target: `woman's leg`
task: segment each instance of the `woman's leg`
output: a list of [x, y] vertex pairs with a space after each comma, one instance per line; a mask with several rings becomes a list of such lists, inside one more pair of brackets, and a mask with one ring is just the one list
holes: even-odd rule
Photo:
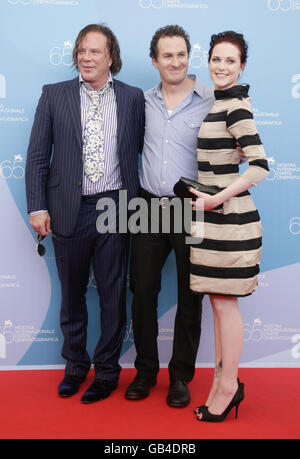
[[238, 305], [238, 301], [236, 297], [211, 296], [211, 301], [214, 312], [217, 318], [215, 322], [215, 329], [220, 334], [215, 337], [218, 350], [221, 349], [222, 365], [222, 371], [215, 392], [214, 396], [210, 398], [208, 406], [211, 414], [220, 414], [226, 409], [233, 397], [238, 387], [237, 381], [238, 369], [243, 341], [243, 324]]
[[214, 309], [213, 308], [214, 320], [214, 327], [215, 349], [215, 367], [212, 385], [207, 399], [205, 403], [206, 407], [210, 405], [213, 399], [217, 389], [219, 383], [222, 370], [222, 351], [221, 344], [220, 327], [219, 318]]

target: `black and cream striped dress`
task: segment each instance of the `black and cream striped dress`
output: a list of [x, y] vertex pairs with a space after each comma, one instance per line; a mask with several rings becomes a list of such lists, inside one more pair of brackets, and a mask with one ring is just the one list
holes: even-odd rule
[[[220, 295], [245, 296], [251, 294], [257, 287], [262, 240], [262, 230], [259, 214], [248, 190], [224, 202], [220, 209], [216, 209], [204, 212], [204, 225], [193, 218], [191, 232], [192, 237], [203, 237], [202, 243], [191, 245], [191, 290], [195, 292]], [[254, 186], [268, 175], [269, 169], [264, 150], [255, 126], [251, 104], [248, 94], [249, 85], [238, 85], [223, 91], [215, 91], [215, 102], [211, 111], [203, 122], [198, 135], [198, 181], [208, 185], [216, 185], [222, 188], [227, 187], [239, 177], [239, 169], [240, 157], [236, 147], [236, 141], [238, 141], [248, 162], [249, 166], [241, 176], [248, 179]]]

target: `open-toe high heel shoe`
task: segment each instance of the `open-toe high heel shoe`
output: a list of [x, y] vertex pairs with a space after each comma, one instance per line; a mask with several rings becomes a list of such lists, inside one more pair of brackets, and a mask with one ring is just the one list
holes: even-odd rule
[[228, 406], [221, 415], [216, 415], [209, 412], [208, 407], [205, 405], [196, 408], [195, 411], [197, 410], [197, 415], [202, 414], [202, 418], [197, 417], [198, 421], [211, 422], [220, 422], [224, 421], [227, 416], [234, 406], [236, 408], [235, 419], [238, 415], [238, 409], [240, 404], [244, 398], [244, 384], [238, 381], [238, 388], [236, 392]]
[[[199, 406], [194, 408], [194, 414], [198, 415], [199, 414], [201, 413], [203, 408], [208, 408], [208, 406], [204, 404], [204, 405]], [[239, 378], [237, 378], [237, 380], [238, 386], [243, 385], [244, 387], [244, 384], [240, 382]]]

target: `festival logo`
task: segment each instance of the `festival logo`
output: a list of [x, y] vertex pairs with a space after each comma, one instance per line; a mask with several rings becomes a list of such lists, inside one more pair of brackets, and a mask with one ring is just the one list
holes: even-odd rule
[[277, 111], [263, 111], [257, 108], [253, 108], [253, 113], [256, 125], [275, 126], [281, 126], [283, 123], [281, 119], [280, 118], [280, 113]]
[[244, 324], [244, 342], [290, 342], [290, 346], [291, 354], [292, 358], [296, 359], [300, 359], [300, 328], [296, 326], [285, 326], [279, 323], [265, 323], [259, 318], [255, 318], [252, 323], [248, 323]]
[[50, 49], [49, 54], [49, 60], [51, 65], [58, 66], [62, 65], [67, 66], [71, 66], [73, 62], [72, 57], [72, 44], [70, 40], [64, 42], [63, 46], [59, 47], [60, 46], [55, 46]]
[[267, 275], [267, 273], [263, 272], [265, 273], [260, 273], [258, 276], [258, 282], [259, 288], [269, 288], [270, 286]]
[[12, 343], [13, 341], [13, 336], [11, 331], [12, 329], [12, 324], [11, 320], [5, 320], [3, 327], [0, 327], [0, 358], [2, 359], [6, 359], [7, 355], [7, 349], [6, 345]]
[[12, 5], [22, 5], [27, 6], [31, 5], [44, 6], [54, 5], [55, 6], [78, 6], [79, 4], [79, 0], [8, 0], [8, 2]]
[[[3, 102], [0, 105], [0, 122], [28, 122], [29, 120], [27, 116], [25, 116], [25, 111], [23, 107], [10, 107], [6, 106]], [[4, 75], [0, 74], [0, 99], [6, 99], [7, 97], [6, 83], [6, 79]]]
[[134, 341], [133, 330], [132, 319], [128, 325], [127, 325], [123, 341], [125, 343], [130, 342], [128, 343], [133, 343]]
[[291, 354], [294, 359], [300, 359], [300, 333], [296, 333], [298, 334], [293, 335], [291, 339], [291, 343], [296, 344], [292, 347]]
[[13, 159], [8, 159], [1, 161], [0, 166], [0, 176], [5, 179], [20, 179], [24, 177], [25, 170], [24, 167], [24, 163], [22, 155], [18, 154], [17, 154], [15, 155], [14, 155]]
[[24, 5], [28, 5], [32, 4], [33, 0], [8, 0], [9, 3], [13, 5], [21, 4]]
[[289, 224], [289, 230], [291, 234], [295, 235], [299, 235], [300, 233], [300, 218], [295, 216], [291, 218]]
[[3, 336], [0, 332], [0, 359], [5, 359], [6, 357], [6, 343], [4, 335]]
[[165, 0], [139, 0], [139, 4], [141, 7], [142, 8], [154, 8], [158, 9], [162, 8], [165, 2]]
[[166, 8], [170, 8], [201, 9], [207, 9], [209, 5], [202, 3], [198, 3], [197, 0], [187, 1], [189, 0], [138, 0], [141, 8], [146, 8], [144, 9], [152, 8], [157, 9]]
[[5, 99], [6, 97], [6, 80], [4, 75], [0, 74], [0, 99]]
[[277, 162], [273, 157], [269, 157], [271, 158], [267, 158], [269, 166], [270, 172], [269, 176], [265, 179], [270, 181], [277, 180], [300, 180], [300, 168], [294, 161], [288, 162]]
[[24, 343], [31, 344], [35, 342], [44, 343], [57, 343], [59, 339], [55, 330], [56, 329], [38, 329], [33, 325], [16, 325], [10, 319], [4, 321], [4, 325], [1, 327], [0, 325], [0, 359], [7, 359], [7, 351], [9, 345], [15, 345]]
[[271, 11], [279, 11], [286, 12], [292, 10], [300, 10], [300, 0], [268, 0], [268, 9]]
[[194, 69], [198, 69], [202, 67], [208, 67], [208, 51], [203, 49], [199, 43], [196, 43], [192, 45], [192, 47], [190, 55], [190, 59], [189, 63], [190, 67]]
[[293, 98], [295, 99], [299, 99], [300, 97], [300, 74], [294, 74], [291, 79], [291, 81], [294, 85], [292, 87], [291, 93]]
[[28, 122], [29, 120], [27, 116], [25, 116], [25, 112], [24, 108], [20, 107], [7, 107], [2, 104], [0, 104], [0, 122]]

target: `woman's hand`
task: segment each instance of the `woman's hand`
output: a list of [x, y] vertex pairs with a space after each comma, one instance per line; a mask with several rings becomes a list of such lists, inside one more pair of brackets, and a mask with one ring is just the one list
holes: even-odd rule
[[193, 188], [190, 188], [189, 191], [193, 193], [197, 198], [196, 200], [191, 202], [191, 204], [194, 210], [203, 210], [205, 211], [212, 210], [219, 206], [221, 203], [219, 199], [218, 194], [214, 195], [210, 195], [206, 193], [203, 193], [198, 191]]
[[192, 206], [194, 210], [202, 210], [207, 211], [215, 209], [217, 207], [233, 197], [247, 190], [254, 185], [242, 176], [237, 179], [231, 184], [218, 193], [212, 196], [208, 194], [200, 192], [192, 188], [189, 188], [189, 191], [193, 193], [198, 199], [192, 202]]

